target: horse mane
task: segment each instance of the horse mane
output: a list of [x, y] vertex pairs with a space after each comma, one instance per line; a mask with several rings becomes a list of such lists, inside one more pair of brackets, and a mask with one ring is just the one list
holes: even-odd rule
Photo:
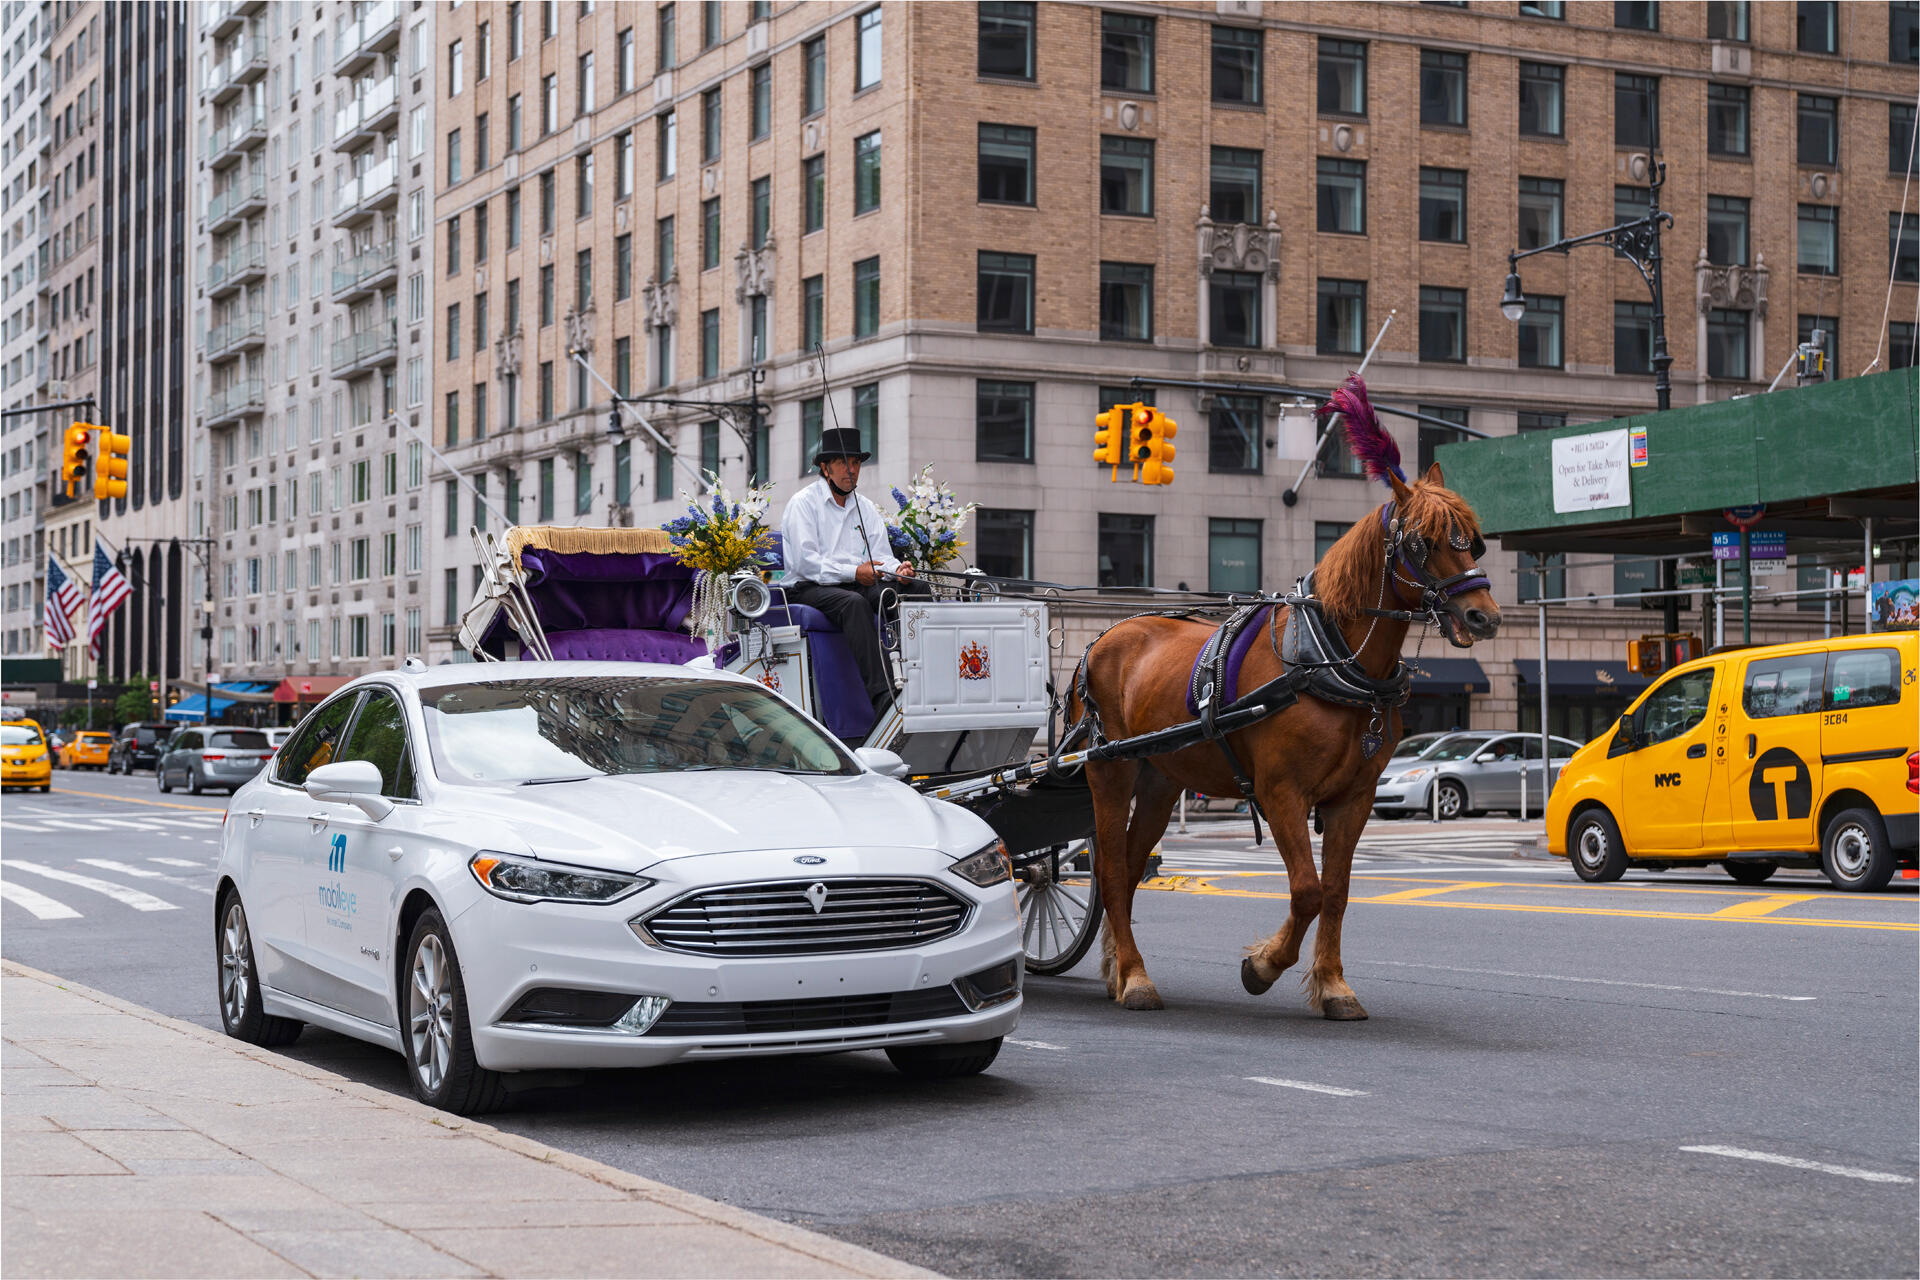
[[[1379, 510], [1375, 507], [1354, 524], [1328, 551], [1313, 572], [1314, 593], [1333, 622], [1342, 623], [1356, 619], [1364, 608], [1381, 607], [1385, 546]], [[1433, 545], [1444, 545], [1454, 528], [1470, 538], [1480, 533], [1476, 514], [1462, 497], [1440, 484], [1418, 479], [1410, 485], [1400, 513], [1410, 527]]]

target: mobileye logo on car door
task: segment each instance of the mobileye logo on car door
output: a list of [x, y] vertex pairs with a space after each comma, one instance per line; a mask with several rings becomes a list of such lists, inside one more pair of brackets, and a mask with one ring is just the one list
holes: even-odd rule
[[333, 873], [343, 873], [345, 868], [346, 835], [342, 833], [337, 833], [332, 836], [328, 865], [329, 871]]
[[815, 855], [802, 855], [794, 857], [793, 861], [798, 864], [811, 866], [816, 865], [821, 865], [826, 862], [826, 858]]

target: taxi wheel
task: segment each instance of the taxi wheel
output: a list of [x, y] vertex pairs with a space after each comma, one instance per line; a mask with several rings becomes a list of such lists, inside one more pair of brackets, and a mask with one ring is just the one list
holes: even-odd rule
[[1570, 859], [1577, 874], [1584, 880], [1591, 882], [1608, 882], [1617, 880], [1624, 874], [1628, 860], [1616, 823], [1604, 809], [1592, 809], [1582, 814], [1571, 826], [1567, 843]]
[[1001, 1048], [1002, 1037], [996, 1037], [984, 1041], [954, 1044], [913, 1045], [887, 1048], [886, 1053], [893, 1065], [906, 1076], [919, 1080], [939, 1080], [959, 1078], [982, 1073], [994, 1062]]
[[1723, 865], [1730, 877], [1741, 885], [1757, 885], [1763, 883], [1773, 876], [1780, 866], [1777, 862], [1769, 860], [1728, 862]]
[[237, 891], [230, 887], [220, 902], [216, 930], [217, 988], [224, 1031], [231, 1036], [259, 1046], [274, 1047], [290, 1044], [303, 1032], [303, 1022], [264, 1013], [247, 918]]
[[1870, 892], [1884, 888], [1894, 872], [1894, 859], [1882, 819], [1876, 811], [1866, 808], [1844, 810], [1830, 820], [1823, 835], [1822, 864], [1824, 872], [1835, 887], [1843, 891]]
[[464, 985], [447, 925], [437, 909], [428, 909], [416, 922], [408, 946], [402, 1005], [402, 1038], [413, 1093], [428, 1105], [459, 1114], [471, 1115], [497, 1110], [508, 1096], [502, 1076], [479, 1065], [473, 1048]]

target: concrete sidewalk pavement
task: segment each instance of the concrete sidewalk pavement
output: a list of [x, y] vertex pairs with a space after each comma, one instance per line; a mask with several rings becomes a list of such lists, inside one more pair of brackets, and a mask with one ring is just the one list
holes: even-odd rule
[[0, 1202], [0, 1271], [9, 1276], [709, 1276], [877, 1277], [931, 1274], [855, 1246], [696, 1196], [337, 1076], [8, 961], [0, 963]]

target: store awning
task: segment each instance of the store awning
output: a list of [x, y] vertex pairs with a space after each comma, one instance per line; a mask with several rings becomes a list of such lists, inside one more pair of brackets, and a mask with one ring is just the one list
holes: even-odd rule
[[1438, 658], [1421, 656], [1418, 660], [1408, 663], [1414, 674], [1413, 693], [1418, 694], [1483, 693], [1490, 692], [1489, 680], [1477, 660], [1470, 658]]
[[[1546, 664], [1549, 696], [1606, 697], [1633, 698], [1650, 684], [1646, 677], [1629, 671], [1624, 664], [1592, 661], [1550, 661]], [[1538, 661], [1523, 658], [1516, 661], [1516, 670], [1522, 684], [1537, 688], [1538, 676]]]
[[285, 703], [317, 703], [348, 683], [355, 677], [348, 676], [308, 676], [286, 678], [273, 691], [273, 701]]
[[168, 721], [196, 722], [220, 715], [233, 705], [235, 699], [219, 696], [224, 693], [259, 694], [266, 693], [271, 686], [253, 682], [236, 682], [231, 684], [213, 685], [212, 711], [208, 711], [207, 695], [199, 693], [189, 695], [166, 709], [163, 715]]

